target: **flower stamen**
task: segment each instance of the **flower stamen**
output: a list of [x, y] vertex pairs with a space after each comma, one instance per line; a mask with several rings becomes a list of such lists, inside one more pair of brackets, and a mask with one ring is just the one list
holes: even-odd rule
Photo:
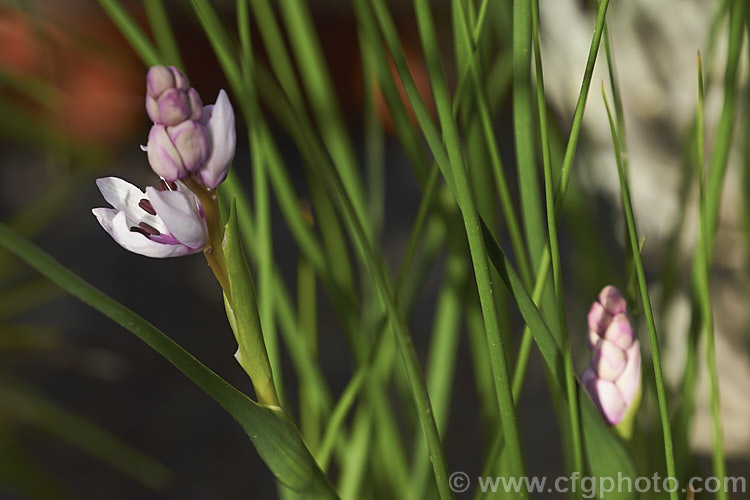
[[132, 226], [129, 228], [131, 232], [139, 233], [146, 237], [146, 238], [150, 239], [149, 234], [143, 229], [137, 226]]
[[159, 191], [175, 191], [179, 188], [178, 187], [176, 183], [171, 181], [167, 181], [164, 179], [160, 179], [159, 183], [157, 184], [156, 189]]
[[143, 230], [149, 235], [155, 236], [159, 236], [161, 234], [159, 230], [158, 230], [152, 226], [145, 222], [140, 222], [138, 226], [139, 226], [139, 228]]
[[138, 206], [150, 215], [155, 216], [156, 212], [151, 203], [148, 199], [144, 198], [139, 201]]

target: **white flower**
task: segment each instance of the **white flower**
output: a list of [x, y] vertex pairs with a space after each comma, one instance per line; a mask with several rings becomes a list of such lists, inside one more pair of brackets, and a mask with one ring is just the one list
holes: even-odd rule
[[178, 256], [197, 253], [203, 250], [207, 242], [207, 229], [203, 211], [197, 198], [192, 192], [179, 182], [169, 183], [162, 180], [157, 188], [147, 187], [145, 193], [135, 186], [121, 179], [114, 177], [96, 179], [97, 185], [105, 199], [114, 208], [95, 208], [91, 211], [97, 218], [102, 227], [109, 233], [116, 242], [129, 251], [149, 257], [161, 258]]

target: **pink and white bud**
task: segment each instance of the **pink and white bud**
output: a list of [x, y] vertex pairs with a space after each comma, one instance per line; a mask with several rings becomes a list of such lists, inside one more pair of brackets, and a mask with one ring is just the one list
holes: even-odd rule
[[598, 302], [594, 302], [591, 307], [587, 317], [589, 330], [599, 336], [603, 335], [612, 317], [612, 315], [606, 310], [602, 304]]
[[166, 127], [162, 125], [154, 125], [150, 131], [147, 146], [147, 151], [149, 163], [156, 174], [169, 181], [174, 181], [183, 178], [196, 169], [204, 165], [209, 154], [209, 146], [208, 137], [204, 128], [199, 122], [187, 120], [176, 126]]
[[208, 135], [210, 146], [210, 154], [204, 166], [198, 171], [204, 185], [209, 188], [214, 189], [225, 179], [229, 168], [233, 160], [236, 147], [236, 133], [234, 112], [226, 92], [222, 89], [219, 93], [215, 105], [205, 105], [202, 120]]
[[627, 304], [623, 295], [619, 289], [611, 284], [603, 288], [599, 295], [599, 301], [609, 313], [613, 315], [625, 313], [627, 308]]
[[615, 383], [626, 401], [631, 401], [635, 395], [640, 385], [641, 371], [641, 356], [639, 343], [636, 339], [626, 353], [627, 361], [625, 368]]
[[608, 422], [613, 425], [621, 422], [627, 410], [628, 406], [621, 392], [613, 382], [598, 378], [594, 375], [589, 375], [586, 379], [584, 386]]
[[634, 340], [634, 335], [631, 323], [624, 313], [620, 313], [613, 317], [603, 334], [603, 338], [615, 344], [621, 349], [626, 350], [631, 346]]
[[606, 340], [602, 340], [596, 347], [593, 352], [591, 364], [598, 376], [600, 378], [612, 381], [616, 380], [624, 370], [626, 363], [626, 353], [615, 344]]
[[635, 340], [631, 323], [626, 314], [626, 302], [621, 292], [615, 287], [610, 285], [604, 288], [599, 295], [599, 300], [592, 305], [588, 317], [589, 330], [588, 344], [593, 353], [591, 363], [582, 376], [583, 385], [608, 422], [613, 425], [620, 423], [634, 400], [640, 386], [641, 368], [641, 357], [639, 341]]
[[[588, 346], [591, 350], [596, 346], [600, 338], [607, 338], [606, 333], [614, 318], [620, 316], [626, 322], [629, 328], [629, 322], [624, 314], [627, 308], [627, 304], [625, 299], [621, 292], [615, 286], [609, 285], [603, 288], [599, 295], [598, 300], [591, 305], [587, 318], [589, 329]], [[627, 349], [632, 341], [632, 329], [629, 329], [631, 340], [626, 342], [626, 338], [621, 339], [623, 349]], [[620, 331], [612, 331], [611, 334], [618, 337], [627, 333]], [[622, 327], [620, 319], [618, 319], [617, 324]]]
[[199, 95], [195, 89], [190, 87], [187, 78], [175, 67], [154, 66], [149, 69], [146, 80], [147, 84], [146, 109], [149, 116], [156, 125], [175, 126], [187, 120], [200, 120], [203, 113], [202, 102]]

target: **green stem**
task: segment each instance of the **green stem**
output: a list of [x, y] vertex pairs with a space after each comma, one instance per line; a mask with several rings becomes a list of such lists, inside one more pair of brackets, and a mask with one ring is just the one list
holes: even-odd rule
[[568, 407], [573, 448], [574, 465], [573, 472], [584, 473], [583, 450], [574, 366], [568, 331], [561, 263], [553, 192], [554, 190], [552, 174], [549, 141], [547, 126], [546, 103], [544, 93], [544, 84], [539, 34], [538, 9], [538, 0], [532, 0], [532, 24], [535, 66], [537, 83], [536, 91], [542, 149], [547, 220], [555, 293], [563, 343], [562, 346], [565, 365], [565, 383], [568, 400]]
[[[699, 53], [698, 58], [698, 103], [696, 115], [697, 130], [696, 135], [699, 188], [700, 212], [700, 240], [703, 258], [701, 280], [695, 284], [701, 307], [701, 313], [706, 334], [706, 360], [709, 374], [713, 439], [712, 459], [715, 476], [723, 481], [726, 476], [726, 465], [724, 456], [723, 435], [721, 424], [721, 417], [719, 383], [716, 362], [714, 321], [710, 293], [710, 271], [711, 265], [709, 244], [712, 239], [710, 235], [707, 217], [707, 203], [705, 190], [704, 157], [703, 95], [704, 97], [702, 63]], [[727, 500], [727, 492], [723, 487], [716, 492], [718, 499]]]
[[[573, 122], [561, 168], [561, 178], [555, 193], [555, 215], [559, 219], [572, 172], [572, 166], [581, 130], [583, 117], [591, 81], [604, 27], [609, 0], [600, 0], [596, 23], [581, 87], [574, 114]], [[514, 396], [519, 397], [526, 369], [532, 336], [530, 329], [526, 326], [522, 335], [521, 345], [514, 375]], [[545, 248], [541, 261], [537, 267], [536, 280], [532, 296], [535, 304], [539, 304], [546, 285], [550, 264], [549, 248]]]
[[[670, 421], [660, 356], [659, 345], [654, 317], [648, 291], [647, 283], [640, 250], [638, 237], [626, 174], [622, 164], [621, 151], [615, 125], [606, 96], [604, 95], [604, 101], [608, 115], [621, 187], [622, 200], [626, 218], [632, 254], [638, 281], [643, 309], [647, 323], [658, 403], [662, 427], [667, 473], [668, 477], [676, 477], [673, 445]], [[676, 490], [671, 490], [670, 495], [671, 500], [678, 500]], [[602, 85], [602, 94], [605, 89]]]
[[[451, 99], [441, 61], [435, 28], [430, 6], [426, 0], [414, 0], [415, 11], [429, 76], [438, 112], [451, 173], [445, 173], [444, 177], [453, 179], [458, 204], [460, 209], [469, 243], [469, 247], [482, 309], [489, 352], [492, 364], [497, 399], [510, 462], [509, 469], [515, 477], [525, 476], [522, 452], [514, 402], [511, 390], [509, 372], [494, 295], [494, 290], [479, 217], [469, 183], [457, 126], [452, 111]], [[452, 496], [452, 492], [444, 492], [438, 483], [441, 496]], [[519, 497], [526, 498], [529, 492], [521, 491]]]
[[222, 248], [223, 236], [223, 225], [221, 221], [220, 212], [216, 192], [214, 189], [209, 189], [192, 177], [187, 177], [181, 180], [198, 198], [203, 210], [208, 230], [208, 242], [203, 252], [209, 266], [231, 304], [231, 290], [227, 273], [226, 264]]

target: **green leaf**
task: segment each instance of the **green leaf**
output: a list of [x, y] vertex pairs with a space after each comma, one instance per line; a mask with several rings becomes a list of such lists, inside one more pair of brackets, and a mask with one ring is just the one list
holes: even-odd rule
[[82, 279], [32, 243], [21, 237], [5, 225], [0, 223], [0, 244], [65, 290], [125, 328], [142, 340], [160, 354], [221, 405], [242, 427], [250, 438], [261, 457], [279, 481], [289, 487], [312, 498], [337, 498], [336, 492], [311, 455], [294, 424], [283, 412], [254, 402], [207, 367], [166, 335], [140, 316]]
[[506, 255], [497, 243], [485, 223], [481, 220], [481, 226], [488, 257], [513, 297], [525, 322], [528, 326], [548, 367], [558, 382], [565, 380], [563, 361], [560, 347], [557, 343], [539, 310], [525, 288], [519, 275]]
[[[622, 163], [622, 153], [616, 128], [606, 95], [602, 86], [605, 107], [608, 116], [620, 183], [622, 202], [626, 218], [628, 233], [640, 291], [642, 306], [648, 329], [654, 373], [654, 379], [662, 428], [667, 472], [669, 477], [676, 477], [674, 451], [669, 413], [667, 405], [667, 396], [664, 381], [657, 332], [643, 264], [639, 247], [639, 240], [629, 191], [627, 176]], [[670, 498], [674, 500], [678, 498], [676, 491], [670, 491]]]
[[236, 202], [232, 201], [229, 218], [226, 224], [222, 247], [224, 254], [231, 293], [230, 297], [224, 296], [226, 313], [238, 344], [237, 360], [250, 377], [259, 401], [274, 406], [279, 406], [270, 365], [263, 337], [252, 276], [249, 269], [241, 243], [241, 237], [237, 220]]

